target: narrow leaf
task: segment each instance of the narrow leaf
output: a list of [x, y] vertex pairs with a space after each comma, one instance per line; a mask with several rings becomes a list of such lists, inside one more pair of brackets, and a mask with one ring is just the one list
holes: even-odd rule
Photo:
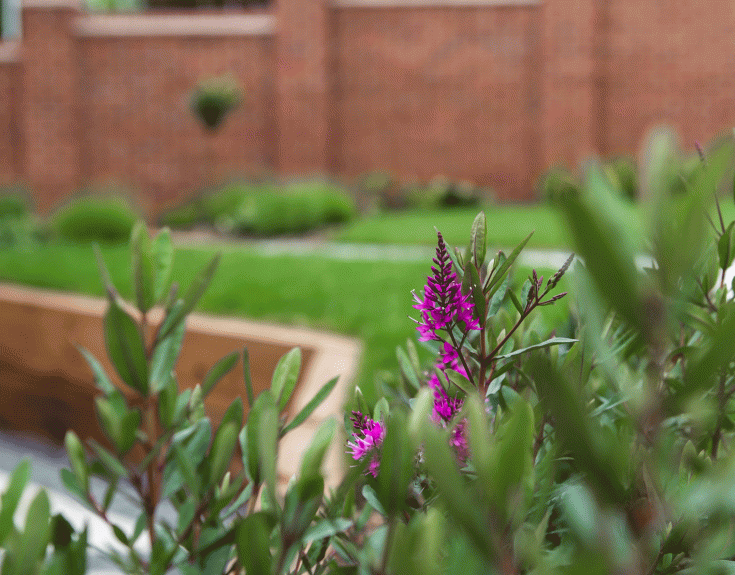
[[77, 349], [83, 356], [92, 370], [95, 378], [95, 382], [98, 388], [106, 395], [112, 394], [115, 390], [114, 386], [107, 375], [104, 369], [97, 359], [86, 349], [80, 345], [76, 345]]
[[544, 348], [556, 345], [572, 344], [577, 342], [579, 340], [560, 337], [554, 337], [537, 344], [513, 351], [507, 354], [495, 356], [495, 359], [506, 359], [514, 357], [530, 351], [532, 350]]
[[192, 311], [211, 282], [220, 260], [222, 254], [218, 253], [212, 259], [200, 272], [193, 281], [184, 297], [182, 306], [173, 309], [170, 315], [171, 318], [168, 327], [162, 329], [159, 338], [164, 339], [172, 329]]
[[129, 386], [144, 395], [148, 392], [147, 362], [142, 337], [137, 325], [134, 321], [120, 306], [115, 299], [111, 299], [103, 321], [106, 347], [111, 360], [122, 380]]
[[202, 398], [206, 397], [220, 380], [233, 369], [239, 358], [239, 352], [232, 352], [218, 361], [208, 372], [205, 377], [202, 384]]
[[249, 407], [252, 407], [254, 403], [254, 394], [249, 361], [249, 353], [247, 348], [243, 348], [243, 373], [245, 385], [248, 404]]
[[295, 387], [301, 365], [301, 351], [298, 347], [292, 349], [280, 359], [274, 371], [272, 379], [271, 389], [276, 400], [279, 412], [284, 409]]
[[173, 247], [169, 228], [162, 228], [153, 240], [151, 250], [153, 259], [154, 273], [154, 301], [159, 303], [167, 293], [173, 267]]
[[336, 385], [339, 378], [339, 376], [335, 376], [320, 388], [320, 389], [313, 397], [281, 432], [281, 437], [301, 424], [314, 412], [329, 395]]
[[496, 284], [501, 281], [504, 275], [510, 268], [516, 259], [530, 239], [534, 232], [531, 232], [511, 253], [492, 275], [485, 290], [487, 292]]
[[31, 469], [31, 465], [29, 460], [23, 459], [16, 467], [13, 471], [7, 488], [0, 499], [0, 547], [2, 547], [6, 538], [11, 532], [13, 528], [13, 517], [24, 490], [30, 477]]
[[486, 248], [487, 226], [485, 213], [482, 211], [478, 213], [472, 225], [471, 238], [471, 244], [475, 267], [480, 268], [484, 261], [486, 253]]

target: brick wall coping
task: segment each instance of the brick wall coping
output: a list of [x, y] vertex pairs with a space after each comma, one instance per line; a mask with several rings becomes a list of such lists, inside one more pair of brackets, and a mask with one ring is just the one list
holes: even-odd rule
[[87, 15], [77, 18], [74, 25], [77, 35], [85, 37], [179, 36], [246, 36], [269, 35], [274, 34], [275, 20], [272, 15], [244, 15], [240, 14], [204, 15], [155, 15], [140, 14], [136, 15]]
[[513, 7], [534, 6], [542, 4], [542, 0], [332, 0], [332, 6], [339, 8], [411, 8], [434, 7], [474, 7], [478, 6], [491, 7]]
[[82, 8], [81, 0], [22, 0], [22, 5], [23, 9], [56, 9], [65, 8], [78, 10]]
[[0, 41], [0, 64], [6, 64], [15, 63], [19, 61], [19, 45], [17, 42], [7, 41]]

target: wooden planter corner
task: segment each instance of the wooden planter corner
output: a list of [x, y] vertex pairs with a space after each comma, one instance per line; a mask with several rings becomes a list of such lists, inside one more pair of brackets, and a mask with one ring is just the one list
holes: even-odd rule
[[[95, 416], [94, 399], [98, 394], [91, 371], [75, 345], [84, 346], [100, 361], [113, 380], [120, 381], [107, 358], [101, 322], [107, 305], [106, 300], [37, 289], [0, 284], [0, 427], [38, 434], [55, 441], [62, 441], [67, 430], [72, 428], [82, 438], [93, 437], [99, 441], [105, 440]], [[279, 474], [284, 482], [297, 470], [303, 450], [307, 447], [317, 427], [331, 415], [342, 421], [342, 408], [349, 380], [354, 377], [360, 352], [360, 343], [351, 339], [299, 328], [291, 328], [247, 321], [191, 314], [187, 321], [187, 330], [176, 370], [180, 389], [193, 388], [219, 359], [235, 350], [248, 349], [255, 394], [269, 387], [273, 371], [280, 357], [293, 347], [300, 346], [302, 353], [302, 369], [295, 393], [287, 409], [290, 416], [303, 407], [326, 381], [337, 375], [341, 376], [335, 389], [304, 425], [284, 438], [279, 459]], [[236, 397], [245, 395], [241, 363], [220, 381], [205, 401], [207, 414], [217, 423], [226, 409]], [[341, 474], [343, 454], [336, 441], [325, 464], [328, 483], [334, 483]]]

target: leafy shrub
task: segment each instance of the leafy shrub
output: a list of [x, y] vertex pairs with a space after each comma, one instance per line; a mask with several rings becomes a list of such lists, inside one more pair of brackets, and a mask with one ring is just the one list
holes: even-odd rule
[[50, 225], [54, 234], [63, 239], [71, 241], [84, 242], [98, 241], [108, 243], [117, 243], [126, 241], [129, 237], [133, 226], [137, 218], [135, 213], [127, 201], [117, 197], [102, 197], [84, 196], [73, 200], [68, 204], [55, 212], [51, 217]]
[[578, 195], [580, 185], [568, 169], [562, 166], [555, 166], [540, 176], [537, 185], [538, 194], [545, 200], [554, 203], [558, 203], [563, 202]]
[[22, 217], [28, 215], [29, 211], [29, 197], [26, 190], [18, 186], [7, 186], [0, 188], [0, 219], [8, 217]]
[[291, 184], [281, 191], [271, 189], [264, 193], [256, 194], [250, 193], [245, 196], [234, 215], [233, 227], [240, 233], [266, 236], [304, 233], [327, 225], [349, 221], [355, 214], [355, 206], [350, 197], [341, 189], [333, 185], [323, 182], [314, 181]]
[[619, 192], [624, 197], [634, 202], [638, 196], [638, 180], [636, 163], [630, 156], [620, 156], [608, 161], [605, 165], [605, 171], [612, 184]]
[[166, 212], [159, 217], [159, 223], [164, 226], [169, 226], [175, 229], [189, 229], [205, 221], [206, 217], [203, 205], [200, 199], [174, 208]]
[[[205, 267], [182, 299], [169, 295], [172, 249], [166, 230], [151, 241], [140, 224], [131, 237], [136, 316], [129, 315], [114, 287], [107, 282], [108, 308], [103, 327], [112, 366], [136, 397], [131, 403], [95, 359], [85, 352], [101, 393], [95, 407], [113, 450], [91, 443], [88, 451], [71, 431], [65, 440], [71, 468], [62, 473], [67, 488], [109, 522], [105, 512], [120, 482], [130, 483], [138, 496], [142, 515], [132, 536], [115, 527], [115, 534], [128, 551], [112, 557], [128, 573], [205, 573], [290, 574], [470, 575], [492, 573], [708, 574], [735, 572], [735, 505], [732, 494], [735, 472], [735, 297], [724, 277], [735, 261], [735, 221], [725, 225], [719, 204], [708, 231], [705, 213], [718, 187], [734, 188], [729, 168], [735, 155], [733, 137], [715, 142], [687, 177], [685, 192], [675, 189], [685, 167], [668, 132], [657, 131], [649, 137], [641, 176], [652, 192], [647, 232], [655, 265], [641, 270], [636, 264], [637, 228], [627, 227], [619, 215], [624, 205], [602, 168], [590, 163], [578, 192], [561, 204], [584, 265], [573, 270], [575, 320], [569, 337], [539, 332], [532, 318], [537, 309], [560, 301], [574, 255], [545, 281], [534, 270], [522, 286], [512, 286], [509, 272], [529, 238], [508, 254], [488, 250], [485, 214], [476, 217], [466, 249], [448, 247], [441, 234], [423, 293], [415, 296], [419, 341], [432, 352], [432, 362], [422, 363], [415, 343], [397, 350], [399, 386], [371, 407], [356, 394], [357, 409], [344, 419], [354, 466], [334, 492], [325, 495], [320, 465], [336, 431], [332, 422], [318, 430], [283, 498], [274, 489], [279, 440], [313, 411], [335, 383], [333, 379], [290, 422], [283, 413], [301, 365], [298, 350], [289, 351], [277, 366], [270, 389], [254, 397], [245, 353], [245, 393], [250, 409], [244, 422], [242, 399], [235, 399], [215, 431], [201, 400], [238, 361], [238, 351], [220, 360], [195, 390], [179, 391], [173, 371], [184, 333], [185, 318], [216, 271], [217, 257]], [[19, 537], [12, 527], [12, 512], [0, 511], [0, 545], [12, 531], [2, 573], [58, 573], [41, 565], [48, 537]], [[164, 319], [146, 340], [141, 329], [153, 304], [168, 301]], [[92, 473], [111, 486], [101, 502], [88, 490]], [[23, 468], [0, 504], [13, 506], [22, 486]], [[174, 524], [156, 519], [156, 509], [167, 501], [177, 512]], [[146, 529], [152, 552], [143, 558], [133, 545]], [[47, 533], [49, 514], [41, 498], [39, 518], [42, 535]], [[139, 465], [124, 457], [135, 446], [144, 452]], [[229, 472], [234, 457], [242, 464], [242, 472]], [[12, 567], [30, 555], [22, 572]]]
[[363, 175], [358, 179], [357, 184], [358, 195], [366, 197], [369, 204], [380, 209], [401, 209], [406, 207], [406, 199], [399, 183], [393, 175], [387, 172], [375, 171]]
[[428, 209], [439, 209], [457, 207], [473, 207], [478, 206], [481, 200], [481, 190], [469, 182], [453, 182], [443, 177], [436, 177], [426, 185], [416, 185], [408, 187], [404, 192], [407, 206]]
[[315, 180], [293, 183], [289, 185], [237, 183], [231, 184], [216, 192], [168, 213], [161, 220], [168, 225], [191, 227], [197, 223], [208, 223], [221, 231], [260, 236], [268, 236], [305, 233], [327, 225], [347, 222], [355, 216], [356, 210], [353, 200], [344, 190], [330, 183]]

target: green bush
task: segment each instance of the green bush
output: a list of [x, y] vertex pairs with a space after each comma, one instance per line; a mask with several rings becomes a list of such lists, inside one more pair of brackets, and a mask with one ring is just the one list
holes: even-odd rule
[[341, 188], [327, 182], [315, 180], [294, 183], [284, 186], [273, 183], [258, 184], [248, 183], [232, 183], [212, 194], [168, 212], [160, 220], [165, 224], [174, 227], [192, 227], [198, 223], [206, 223], [221, 231], [260, 236], [269, 236], [304, 233], [329, 225], [347, 222], [355, 216], [356, 208], [353, 199]]
[[256, 193], [250, 192], [245, 194], [233, 217], [233, 228], [240, 233], [268, 236], [305, 233], [331, 224], [347, 222], [354, 217], [356, 211], [353, 200], [340, 188], [325, 182], [312, 181], [290, 184], [282, 190], [271, 188], [262, 188]]
[[205, 210], [201, 200], [195, 200], [172, 209], [166, 212], [159, 217], [159, 223], [164, 226], [168, 226], [175, 229], [188, 229], [192, 228], [206, 220]]
[[118, 243], [127, 241], [137, 217], [131, 206], [126, 200], [116, 197], [102, 197], [84, 196], [73, 200], [68, 204], [55, 212], [51, 217], [50, 225], [51, 229], [56, 236], [65, 240], [81, 242], [91, 242]]
[[636, 163], [630, 156], [620, 156], [608, 161], [605, 165], [605, 171], [610, 181], [620, 194], [631, 201], [635, 201], [638, 196], [638, 176]]
[[456, 207], [477, 207], [481, 202], [482, 190], [469, 182], [454, 182], [444, 177], [435, 177], [427, 185], [414, 185], [406, 188], [403, 192], [406, 198], [406, 205], [411, 208], [432, 209], [440, 209]]
[[29, 212], [29, 202], [27, 192], [17, 187], [13, 186], [12, 187], [0, 188], [0, 218], [13, 217], [21, 217], [26, 216]]
[[560, 203], [578, 195], [580, 186], [578, 182], [569, 170], [563, 166], [555, 166], [550, 169], [539, 177], [536, 188], [539, 196], [543, 199], [552, 203]]

